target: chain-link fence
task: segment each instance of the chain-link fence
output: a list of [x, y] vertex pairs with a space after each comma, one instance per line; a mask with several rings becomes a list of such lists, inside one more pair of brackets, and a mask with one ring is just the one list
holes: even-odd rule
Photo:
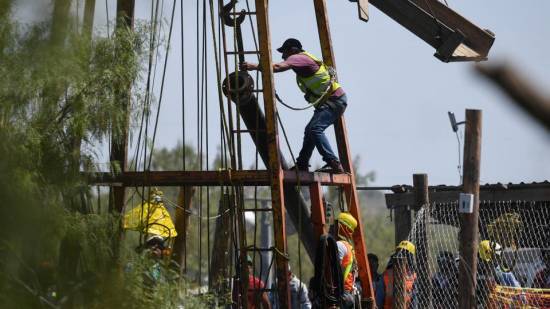
[[[548, 286], [550, 262], [550, 202], [533, 202], [511, 201], [502, 202], [482, 201], [480, 205], [478, 261], [476, 285], [476, 301], [478, 308], [550, 308], [550, 290]], [[394, 258], [395, 263], [394, 308], [458, 308], [458, 292], [459, 288], [458, 275], [460, 259], [458, 238], [460, 226], [458, 202], [445, 204], [432, 204], [418, 211], [409, 239], [416, 247], [415, 254], [411, 257], [407, 252], [400, 252]]]

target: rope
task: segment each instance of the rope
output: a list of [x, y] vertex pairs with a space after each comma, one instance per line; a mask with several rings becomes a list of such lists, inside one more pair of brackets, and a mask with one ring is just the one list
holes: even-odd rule
[[226, 215], [230, 212], [230, 209], [227, 210], [220, 214], [213, 216], [201, 216], [201, 214], [193, 212], [177, 204], [177, 203], [170, 200], [165, 197], [163, 197], [163, 201], [167, 203], [170, 206], [179, 209], [183, 210], [186, 213], [201, 220], [205, 220], [205, 221], [209, 220], [213, 220], [217, 219]]
[[154, 148], [158, 126], [158, 122], [160, 114], [160, 108], [161, 108], [164, 91], [167, 64], [168, 60], [169, 53], [172, 34], [174, 18], [175, 14], [176, 0], [174, 0], [173, 3], [171, 17], [169, 32], [166, 51], [165, 55], [163, 72], [162, 75], [160, 92], [156, 118], [154, 127], [153, 136], [151, 144], [151, 148], [147, 170], [149, 170], [152, 162], [152, 156]]
[[181, 16], [180, 25], [180, 37], [181, 59], [181, 98], [182, 100], [181, 105], [182, 111], [181, 115], [182, 123], [182, 165], [184, 172], [186, 169], [186, 147], [185, 114], [185, 60], [184, 56], [185, 54], [184, 49], [185, 51], [184, 44], [184, 20], [183, 1], [180, 1], [180, 18]]
[[[216, 68], [217, 86], [219, 102], [219, 106], [221, 122], [220, 124], [221, 128], [221, 142], [222, 148], [226, 142], [224, 137], [226, 136], [230, 137], [230, 136], [226, 121], [226, 115], [225, 110], [223, 104], [222, 93], [221, 70], [219, 63], [218, 57], [218, 53], [216, 41], [215, 25], [214, 21], [213, 0], [209, 0], [210, 8], [210, 14], [212, 31], [213, 37], [212, 37], [214, 45], [214, 55]], [[222, 149], [222, 153], [224, 153], [223, 148]]]
[[[202, 139], [203, 135], [202, 128], [202, 86], [205, 85], [201, 75], [205, 63], [200, 62], [200, 44], [203, 40], [199, 41], [200, 37], [200, 11], [199, 0], [197, 0], [196, 17], [196, 46], [197, 80], [197, 121], [197, 145], [199, 165], [199, 170], [202, 170], [203, 161], [202, 156]], [[198, 264], [198, 281], [200, 285], [202, 277], [202, 220], [199, 220], [198, 225]], [[199, 193], [199, 215], [202, 216], [203, 188], [200, 186]]]
[[[204, 53], [203, 51], [204, 67], [204, 76], [205, 84], [204, 88], [205, 112], [205, 121], [206, 135], [205, 139], [206, 145], [206, 170], [209, 170], [209, 128], [208, 105], [208, 62], [206, 62], [207, 52], [207, 46], [206, 41], [207, 33], [207, 25], [206, 20], [207, 18], [206, 1], [203, 1], [203, 34], [204, 32], [203, 41], [203, 45]], [[211, 273], [210, 260], [211, 262], [210, 241], [210, 237], [207, 236], [207, 270], [209, 275]], [[210, 215], [210, 189], [209, 185], [206, 189], [206, 208], [207, 216]], [[208, 219], [206, 222], [206, 227], [207, 231], [206, 235], [210, 235], [210, 222]]]
[[279, 96], [278, 93], [275, 93], [275, 96], [276, 100], [284, 106], [292, 110], [299, 111], [306, 110], [312, 107], [314, 107], [314, 105], [309, 105], [305, 107], [301, 108], [297, 108], [289, 105], [284, 102]]

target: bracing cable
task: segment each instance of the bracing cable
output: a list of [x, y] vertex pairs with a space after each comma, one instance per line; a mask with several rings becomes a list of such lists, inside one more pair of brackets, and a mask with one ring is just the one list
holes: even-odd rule
[[[202, 165], [203, 161], [202, 156], [202, 126], [201, 122], [202, 118], [201, 111], [201, 91], [200, 85], [202, 81], [200, 74], [201, 73], [200, 58], [200, 4], [198, 0], [196, 2], [196, 77], [197, 83], [196, 94], [197, 116], [197, 144], [198, 158], [197, 156], [199, 170], [202, 170]], [[198, 221], [198, 256], [198, 278], [199, 286], [202, 278], [202, 222]], [[199, 189], [199, 215], [202, 216], [202, 199], [203, 195], [202, 186]]]
[[[207, 32], [207, 14], [206, 1], [203, 1], [203, 44], [204, 78], [205, 83], [204, 88], [204, 110], [205, 126], [206, 134], [205, 132], [206, 160], [206, 170], [209, 171], [209, 128], [208, 89], [208, 62], [206, 61], [208, 49], [207, 40], [208, 33]], [[210, 222], [208, 219], [206, 222], [206, 226], [207, 234], [206, 232], [207, 254], [207, 275], [209, 275], [211, 270], [210, 265], [211, 260], [210, 247]], [[210, 216], [210, 186], [206, 186], [206, 216]]]
[[219, 102], [220, 115], [221, 123], [220, 122], [221, 128], [221, 145], [225, 144], [225, 136], [229, 137], [231, 136], [227, 127], [225, 110], [223, 105], [222, 92], [221, 73], [221, 69], [219, 64], [218, 53], [216, 42], [215, 25], [214, 21], [213, 0], [209, 0], [210, 8], [210, 13], [212, 32], [213, 36], [212, 39], [214, 43], [214, 49], [213, 47], [216, 69], [217, 87]]
[[[151, 77], [153, 64], [153, 56], [155, 52], [154, 43], [156, 39], [156, 27], [158, 15], [158, 8], [159, 2], [157, 0], [156, 5], [156, 9], [153, 1], [151, 4], [151, 26], [152, 32], [150, 36], [149, 56], [148, 69], [147, 76], [146, 93], [144, 105], [142, 113], [142, 121], [140, 126], [140, 130], [138, 138], [138, 144], [136, 148], [136, 171], [139, 160], [140, 148], [140, 142], [144, 124], [145, 122], [144, 146], [144, 150], [143, 154], [146, 155], [146, 144], [148, 132], [148, 112], [150, 104], [151, 81]], [[143, 216], [143, 208], [145, 192], [145, 186], [141, 186], [142, 193], [141, 191], [142, 204], [141, 215]], [[140, 235], [140, 246], [144, 240], [141, 232]], [[144, 157], [143, 163], [145, 168], [146, 158]], [[143, 220], [142, 216], [139, 220]], [[135, 191], [139, 190], [137, 187]]]
[[[141, 143], [142, 135], [144, 132], [144, 126], [146, 126], [147, 120], [147, 116], [149, 108], [149, 100], [151, 88], [151, 77], [153, 64], [154, 54], [154, 46], [156, 38], [156, 16], [155, 18], [156, 11], [154, 6], [154, 2], [151, 2], [151, 31], [149, 43], [149, 53], [147, 71], [147, 75], [145, 99], [144, 105], [142, 109], [140, 128], [137, 139], [136, 153], [134, 158], [135, 168], [137, 172], [140, 159], [139, 157], [141, 154]], [[146, 143], [147, 137], [144, 137], [144, 144]]]
[[161, 82], [159, 99], [156, 116], [150, 153], [148, 167], [147, 165], [147, 170], [149, 170], [152, 162], [152, 157], [154, 149], [155, 141], [157, 133], [158, 125], [164, 90], [165, 81], [167, 65], [170, 47], [174, 19], [176, 3], [176, 0], [174, 0], [172, 8], [170, 25], [168, 39], [165, 56], [162, 77]]
[[186, 135], [185, 126], [186, 128], [185, 121], [185, 68], [184, 37], [184, 19], [183, 0], [180, 3], [180, 38], [181, 60], [181, 108], [182, 130], [182, 165], [184, 172], [186, 169]]

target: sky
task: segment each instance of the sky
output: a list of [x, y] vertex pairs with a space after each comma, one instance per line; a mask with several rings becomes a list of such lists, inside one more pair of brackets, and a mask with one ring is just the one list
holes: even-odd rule
[[[457, 139], [449, 123], [447, 111], [454, 112], [458, 121], [464, 120], [465, 109], [479, 109], [483, 110], [481, 173], [481, 183], [514, 183], [550, 180], [550, 137], [547, 131], [518, 108], [497, 88], [476, 74], [471, 63], [443, 63], [433, 56], [435, 50], [374, 7], [370, 6], [370, 21], [366, 23], [358, 20], [356, 4], [343, 0], [327, 0], [331, 33], [339, 79], [348, 97], [348, 108], [345, 114], [352, 155], [360, 157], [360, 173], [375, 171], [376, 179], [369, 185], [388, 186], [399, 184], [412, 184], [412, 173], [427, 173], [430, 184], [456, 185], [460, 183], [457, 167], [459, 160]], [[550, 10], [550, 2], [543, 0], [518, 1], [504, 0], [450, 0], [449, 6], [482, 28], [490, 29], [497, 36], [487, 63], [509, 62], [531, 82], [549, 97], [550, 73], [550, 23], [546, 15]], [[160, 110], [158, 132], [155, 147], [174, 147], [182, 138], [182, 77], [179, 0], [174, 21], [174, 31], [169, 52], [165, 88]], [[298, 38], [308, 52], [321, 56], [312, 1], [270, 1], [271, 46], [276, 49], [288, 36]], [[196, 22], [196, 1], [184, 1], [184, 73], [186, 142], [197, 146], [197, 95]], [[219, 119], [213, 48], [210, 32], [207, 38], [207, 50], [209, 137], [209, 156], [213, 158], [219, 143]], [[279, 105], [278, 109], [289, 137], [292, 150], [296, 155], [301, 146], [304, 128], [312, 114], [311, 110], [296, 112]], [[291, 72], [276, 74], [275, 87], [286, 103], [304, 107], [305, 103], [295, 83], [295, 75]], [[96, 1], [95, 34], [106, 34], [107, 9], [112, 23], [117, 1]], [[146, 21], [150, 18], [152, 1], [136, 1], [136, 19]], [[243, 137], [243, 156], [247, 167], [254, 161], [254, 152], [249, 136]], [[172, 1], [166, 0], [162, 3], [163, 34], [167, 37]], [[154, 88], [158, 99], [165, 52], [161, 48]], [[30, 0], [20, 0], [21, 12], [41, 12], [41, 6]], [[243, 26], [246, 48], [252, 48], [250, 24], [248, 19]], [[321, 165], [321, 159], [315, 151], [311, 165]], [[290, 156], [282, 136], [280, 142], [287, 160]], [[334, 131], [330, 127], [327, 132], [334, 148]], [[232, 32], [228, 28], [228, 44], [232, 50]], [[273, 61], [281, 61], [280, 54], [273, 51]], [[254, 56], [247, 55], [247, 61], [257, 61]], [[240, 1], [238, 8], [244, 7], [247, 1]], [[77, 1], [81, 10], [84, 1]]]

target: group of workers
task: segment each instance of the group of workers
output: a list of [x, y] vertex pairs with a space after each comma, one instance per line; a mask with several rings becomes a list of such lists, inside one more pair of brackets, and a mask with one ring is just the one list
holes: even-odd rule
[[[369, 262], [376, 294], [376, 303], [378, 308], [393, 308], [395, 292], [395, 266], [399, 263], [405, 271], [403, 275], [404, 297], [407, 307], [410, 307], [413, 297], [413, 289], [416, 278], [416, 274], [414, 270], [414, 257], [416, 250], [414, 244], [408, 241], [402, 241], [397, 247], [382, 275], [377, 273], [378, 265], [378, 257], [372, 253], [368, 255]], [[346, 212], [341, 212], [338, 217], [336, 230], [337, 242], [336, 240], [338, 262], [341, 270], [343, 290], [341, 297], [337, 302], [341, 308], [359, 308], [358, 300], [360, 299], [361, 285], [358, 279], [358, 271], [352, 237], [354, 231], [358, 224], [356, 219], [350, 214]], [[301, 309], [318, 308], [318, 292], [309, 290], [289, 269], [289, 280], [291, 308]], [[248, 260], [249, 272], [248, 308], [276, 308], [277, 299], [273, 294], [270, 298], [261, 280], [253, 275], [254, 271], [252, 261]]]
[[[422, 308], [425, 304], [419, 299], [416, 268], [416, 247], [411, 241], [400, 241], [382, 274], [378, 273], [379, 259], [374, 253], [367, 254], [375, 296], [376, 307], [380, 309], [393, 308], [398, 300], [403, 301], [402, 308]], [[341, 212], [335, 226], [338, 263], [341, 270], [343, 292], [338, 302], [340, 308], [360, 308], [357, 301], [361, 290], [361, 284], [358, 279], [358, 272], [352, 237], [354, 231], [357, 226], [357, 221], [350, 213]], [[487, 308], [491, 302], [491, 294], [496, 285], [510, 287], [521, 287], [519, 283], [502, 258], [502, 248], [498, 243], [484, 239], [479, 245], [478, 258], [476, 301], [479, 308]], [[431, 279], [430, 307], [440, 309], [455, 308], [458, 303], [458, 264], [460, 260], [450, 251], [440, 251], [437, 257], [437, 270]], [[276, 289], [269, 291], [262, 280], [255, 275], [252, 258], [247, 258], [249, 276], [248, 281], [247, 308], [279, 308]], [[288, 274], [291, 308], [300, 309], [321, 308], [318, 301], [319, 293], [311, 290], [311, 280], [309, 289], [288, 267]], [[166, 247], [161, 236], [153, 236], [146, 241], [147, 252], [153, 263], [146, 273], [146, 281], [154, 282], [162, 279], [158, 262], [166, 253]], [[537, 271], [532, 287], [548, 289], [550, 281], [550, 252], [543, 250], [542, 255], [544, 267]], [[235, 308], [239, 308], [239, 290], [237, 285], [233, 297]], [[520, 304], [526, 302], [521, 292], [514, 301]]]
[[[358, 224], [356, 219], [350, 214], [346, 212], [342, 212], [338, 217], [336, 228], [337, 240], [336, 242], [338, 263], [341, 268], [343, 292], [341, 296], [341, 302], [342, 308], [354, 308], [356, 295], [360, 292], [360, 287], [356, 283], [358, 272], [352, 238], [353, 233]], [[272, 293], [270, 297], [266, 291], [264, 282], [261, 279], [254, 276], [254, 269], [252, 261], [249, 257], [247, 261], [249, 274], [247, 300], [247, 308], [278, 308], [276, 293]], [[321, 308], [316, 303], [316, 298], [321, 293], [308, 289], [291, 270], [289, 266], [288, 273], [291, 308], [302, 309]], [[237, 304], [238, 292], [234, 291], [234, 299]]]
[[[310, 159], [316, 147], [326, 164], [319, 171], [333, 173], [341, 173], [345, 172], [338, 158], [334, 153], [323, 131], [335, 123], [347, 108], [347, 98], [343, 89], [336, 80], [335, 73], [318, 58], [304, 50], [300, 41], [290, 37], [277, 49], [282, 55], [283, 61], [272, 65], [274, 73], [294, 70], [298, 87], [304, 94], [305, 100], [315, 108], [312, 118], [305, 128], [303, 144], [293, 170], [308, 171]], [[375, 303], [378, 308], [393, 308], [397, 293], [402, 293], [399, 298], [405, 308], [421, 308], [416, 295], [416, 283], [417, 277], [415, 263], [416, 247], [409, 241], [403, 241], [398, 244], [383, 273], [378, 273], [379, 262], [377, 256], [373, 254], [368, 255], [375, 294]], [[360, 308], [356, 300], [361, 290], [361, 284], [358, 279], [358, 272], [352, 237], [358, 221], [350, 214], [343, 211], [338, 217], [336, 232], [336, 253], [341, 272], [342, 286], [343, 290], [338, 301], [340, 308]], [[493, 285], [520, 286], [512, 273], [503, 269], [494, 259], [502, 252], [500, 246], [494, 242], [485, 240], [480, 242], [476, 297], [479, 305], [483, 308]], [[458, 290], [458, 260], [451, 252], [441, 251], [437, 258], [437, 271], [431, 280], [432, 308], [452, 308], [457, 304]], [[247, 262], [249, 270], [247, 301], [248, 308], [277, 308], [277, 296], [269, 294], [263, 281], [254, 275], [254, 265], [250, 258]], [[316, 301], [319, 291], [309, 290], [288, 268], [288, 276], [291, 299], [291, 308], [307, 309], [312, 308], [320, 308]], [[550, 254], [545, 254], [545, 268], [538, 273], [534, 281], [537, 286], [548, 288], [550, 280]], [[164, 245], [154, 238], [148, 244], [154, 258], [160, 257]], [[238, 66], [244, 71], [261, 69], [259, 64], [244, 62]], [[234, 301], [239, 298], [238, 288], [233, 291]], [[152, 271], [151, 276], [155, 277], [156, 272]]]

